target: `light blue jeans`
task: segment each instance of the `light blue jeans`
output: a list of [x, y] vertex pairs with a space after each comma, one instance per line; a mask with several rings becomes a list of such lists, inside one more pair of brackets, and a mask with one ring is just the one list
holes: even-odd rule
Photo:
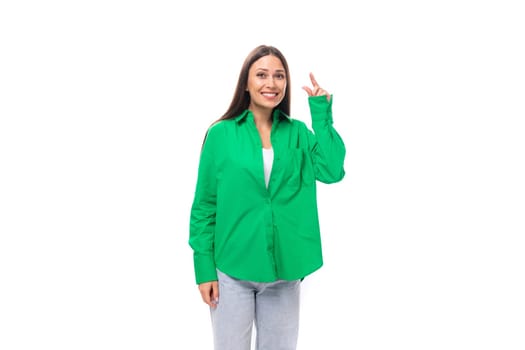
[[295, 350], [298, 336], [300, 296], [300, 280], [294, 281], [279, 281], [268, 283], [259, 283], [236, 279], [218, 271], [219, 293], [219, 301], [216, 308], [211, 308], [211, 315], [215, 350], [250, 350], [252, 334], [252, 324], [256, 326], [256, 350]]

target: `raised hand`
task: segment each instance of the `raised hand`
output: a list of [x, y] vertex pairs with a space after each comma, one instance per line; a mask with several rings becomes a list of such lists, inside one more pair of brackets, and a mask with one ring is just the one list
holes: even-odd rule
[[307, 86], [303, 86], [303, 90], [307, 91], [308, 96], [326, 96], [327, 100], [330, 101], [330, 94], [325, 90], [320, 87], [315, 78], [312, 72], [309, 74], [313, 87], [311, 88]]

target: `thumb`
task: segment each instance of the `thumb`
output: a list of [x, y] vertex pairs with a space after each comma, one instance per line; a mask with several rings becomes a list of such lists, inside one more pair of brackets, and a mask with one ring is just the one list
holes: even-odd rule
[[218, 303], [219, 297], [219, 293], [218, 282], [216, 281], [214, 281], [212, 285], [212, 301], [216, 303]]
[[309, 96], [312, 96], [313, 95], [313, 91], [308, 87], [307, 86], [303, 86], [302, 89], [306, 91]]

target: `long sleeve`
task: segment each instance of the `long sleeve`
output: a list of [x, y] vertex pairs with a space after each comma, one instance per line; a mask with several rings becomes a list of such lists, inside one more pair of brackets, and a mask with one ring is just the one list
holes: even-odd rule
[[346, 150], [343, 140], [333, 126], [332, 111], [332, 107], [333, 95], [328, 102], [326, 96], [316, 96], [308, 98], [312, 121], [312, 128], [314, 132], [309, 134], [309, 142], [317, 180], [326, 183], [334, 183], [342, 180], [345, 174], [344, 165]]
[[190, 223], [190, 231], [189, 244], [193, 250], [195, 275], [197, 284], [209, 281], [217, 280], [216, 268], [214, 257], [214, 246], [216, 215], [217, 186], [216, 171], [216, 167], [214, 157], [214, 152], [217, 145], [212, 127], [208, 131], [200, 156], [197, 181], [193, 203], [191, 208]]

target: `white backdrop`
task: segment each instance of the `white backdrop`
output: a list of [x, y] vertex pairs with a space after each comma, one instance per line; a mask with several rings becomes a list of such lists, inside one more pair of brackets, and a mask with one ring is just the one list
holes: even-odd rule
[[303, 282], [300, 349], [448, 349], [525, 349], [525, 305], [525, 221], [525, 127], [524, 14], [517, 1], [304, 1], [292, 3], [284, 1], [50, 1], [2, 1], [0, 12], [0, 349], [100, 349], [211, 349], [211, 329], [208, 312], [194, 284], [191, 250], [187, 244], [189, 213], [194, 188], [199, 149], [206, 127], [224, 112], [230, 101], [242, 62], [250, 50], [261, 43], [278, 46], [289, 59], [292, 81], [292, 115], [309, 123], [306, 95], [300, 86], [309, 84], [308, 72], [313, 71], [322, 87], [334, 94], [334, 124], [347, 143], [346, 177], [340, 184], [318, 186], [325, 266]]

